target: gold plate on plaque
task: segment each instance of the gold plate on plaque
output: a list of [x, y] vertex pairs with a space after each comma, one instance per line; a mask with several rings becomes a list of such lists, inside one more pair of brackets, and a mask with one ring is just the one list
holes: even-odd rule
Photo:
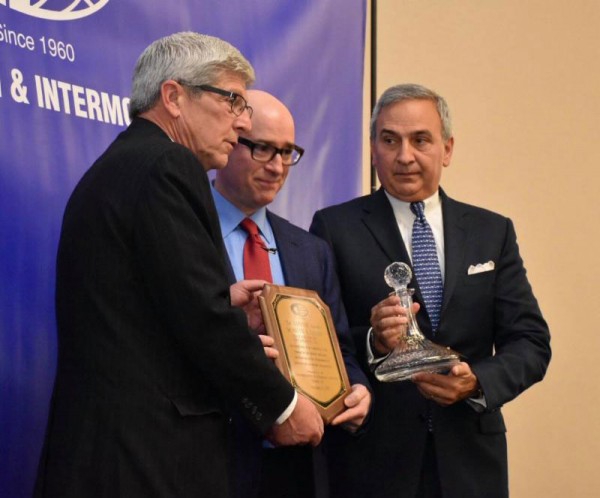
[[295, 388], [310, 399], [315, 405], [327, 424], [344, 409], [344, 400], [351, 390], [346, 370], [329, 308], [314, 291], [304, 289], [266, 284], [259, 299], [267, 334], [274, 338], [275, 346], [281, 354], [275, 362], [278, 368]]

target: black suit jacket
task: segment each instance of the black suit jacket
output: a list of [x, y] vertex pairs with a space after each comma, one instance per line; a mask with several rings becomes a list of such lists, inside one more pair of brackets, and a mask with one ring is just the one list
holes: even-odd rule
[[[370, 388], [367, 378], [356, 358], [356, 353], [341, 298], [339, 284], [335, 270], [332, 251], [324, 241], [267, 210], [267, 216], [275, 237], [286, 285], [316, 291], [322, 299], [329, 307], [336, 330], [341, 350], [351, 384], [362, 384]], [[241, 428], [237, 426], [234, 445], [236, 453], [235, 460], [234, 485], [236, 498], [257, 497], [258, 480], [262, 471], [260, 452], [262, 439], [246, 427]], [[289, 462], [288, 466], [282, 465], [289, 473], [288, 486], [295, 481], [291, 473], [304, 471], [292, 467], [302, 462], [302, 468], [312, 468], [312, 475], [297, 476], [305, 481], [312, 478], [316, 496], [321, 497], [326, 496], [327, 481], [324, 457], [320, 448], [313, 450], [309, 447], [277, 449], [279, 459]], [[272, 478], [287, 482], [284, 476], [272, 476]], [[229, 268], [230, 280], [235, 281], [233, 270]]]
[[[465, 401], [443, 408], [423, 398], [411, 382], [383, 383], [371, 378], [375, 396], [373, 418], [367, 435], [358, 441], [341, 438], [333, 451], [332, 470], [333, 496], [393, 498], [415, 497], [427, 436], [428, 418], [432, 422], [436, 456], [444, 498], [480, 498], [507, 497], [508, 491], [505, 427], [500, 407], [543, 378], [550, 358], [549, 332], [527, 279], [511, 220], [494, 213], [452, 200], [440, 191], [443, 213], [445, 249], [445, 283], [441, 320], [435, 340], [462, 353], [478, 378], [485, 394], [487, 409], [479, 414]], [[314, 216], [311, 231], [328, 241], [334, 251], [343, 299], [360, 357], [365, 358], [364, 352], [371, 308], [391, 292], [383, 280], [384, 269], [393, 261], [410, 262], [389, 201], [382, 189], [376, 193], [319, 211]], [[494, 271], [468, 275], [468, 266], [494, 261]], [[423, 307], [417, 318], [422, 331], [431, 339], [431, 324]], [[413, 281], [416, 302], [423, 302], [417, 283]]]
[[244, 312], [231, 307], [222, 239], [208, 180], [202, 166], [188, 149], [171, 141], [161, 129], [145, 119], [135, 119], [82, 178], [68, 202], [64, 217], [57, 262], [56, 303], [59, 349], [58, 367], [46, 439], [36, 486], [37, 497], [227, 497], [227, 422], [229, 409], [234, 407], [260, 431], [266, 431], [292, 399], [293, 389], [265, 356], [255, 338], [248, 331]]

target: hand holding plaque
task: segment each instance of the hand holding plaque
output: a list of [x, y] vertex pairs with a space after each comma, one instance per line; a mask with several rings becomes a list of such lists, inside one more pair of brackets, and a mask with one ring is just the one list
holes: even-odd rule
[[345, 409], [344, 399], [351, 391], [350, 385], [328, 306], [322, 301], [316, 292], [297, 288], [266, 284], [259, 299], [267, 334], [274, 338], [276, 347], [279, 351], [279, 357], [275, 360], [275, 364], [297, 391], [303, 394], [313, 402], [326, 424]]
[[384, 273], [384, 277], [387, 284], [392, 287], [400, 299], [401, 305], [407, 309], [408, 322], [406, 335], [400, 339], [400, 342], [392, 352], [374, 371], [375, 377], [384, 382], [408, 380], [414, 374], [420, 372], [439, 372], [447, 370], [460, 361], [459, 354], [449, 348], [438, 345], [427, 339], [420, 330], [412, 309], [412, 295], [415, 290], [406, 288], [412, 277], [412, 272], [409, 266], [404, 263], [394, 262], [387, 267]]

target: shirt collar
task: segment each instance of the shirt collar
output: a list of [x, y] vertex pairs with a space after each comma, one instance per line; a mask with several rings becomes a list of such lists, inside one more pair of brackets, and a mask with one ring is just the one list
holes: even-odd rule
[[[410, 202], [406, 202], [398, 199], [394, 197], [386, 191], [384, 190], [385, 194], [389, 201], [395, 213], [400, 213], [405, 214], [410, 213], [411, 217], [414, 217], [414, 215], [410, 209]], [[426, 213], [430, 211], [437, 210], [441, 208], [441, 202], [439, 194], [439, 190], [435, 190], [437, 191], [430, 197], [423, 200], [424, 204], [424, 212]]]
[[[216, 190], [214, 186], [214, 182], [211, 182], [211, 188], [214, 201], [218, 212], [222, 235], [224, 239], [232, 232], [237, 229], [239, 224], [244, 218], [248, 217], [240, 210]], [[268, 244], [273, 243], [273, 238], [272, 231], [268, 223], [266, 214], [267, 212], [266, 207], [262, 207], [249, 217], [257, 224], [262, 235]]]

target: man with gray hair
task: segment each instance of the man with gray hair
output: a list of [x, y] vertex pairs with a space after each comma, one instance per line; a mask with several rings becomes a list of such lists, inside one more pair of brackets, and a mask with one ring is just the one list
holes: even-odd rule
[[413, 266], [414, 299], [421, 307], [416, 319], [425, 337], [463, 353], [465, 359], [445, 373], [418, 373], [409, 381], [389, 383], [370, 378], [374, 394], [374, 409], [369, 432], [356, 441], [342, 434], [329, 448], [332, 496], [348, 498], [506, 498], [508, 494], [506, 437], [501, 407], [544, 377], [551, 355], [549, 331], [530, 287], [519, 251], [512, 222], [506, 217], [450, 199], [439, 186], [443, 168], [450, 164], [454, 144], [448, 107], [443, 97], [417, 84], [397, 85], [386, 90], [374, 108], [371, 124], [371, 157], [382, 187], [375, 193], [316, 212], [310, 230], [330, 243], [335, 253], [343, 300], [357, 347], [361, 348], [366, 370], [378, 367], [407, 331], [402, 324], [404, 311], [397, 296], [391, 296], [383, 277], [386, 266], [397, 260]]
[[250, 130], [252, 109], [246, 104], [246, 86], [254, 81], [254, 70], [238, 50], [218, 38], [192, 33], [177, 33], [154, 42], [142, 54], [135, 67], [130, 112], [133, 121], [84, 175], [70, 198], [65, 211], [57, 259], [56, 303], [59, 357], [47, 433], [36, 485], [36, 496], [64, 498], [125, 497], [229, 497], [227, 439], [229, 412], [234, 408], [276, 444], [319, 444], [324, 425], [313, 404], [294, 390], [263, 353], [262, 343], [248, 329], [257, 326], [261, 315], [253, 294], [264, 282], [248, 281], [229, 287], [225, 267], [226, 257], [206, 170], [224, 168], [241, 132]]

